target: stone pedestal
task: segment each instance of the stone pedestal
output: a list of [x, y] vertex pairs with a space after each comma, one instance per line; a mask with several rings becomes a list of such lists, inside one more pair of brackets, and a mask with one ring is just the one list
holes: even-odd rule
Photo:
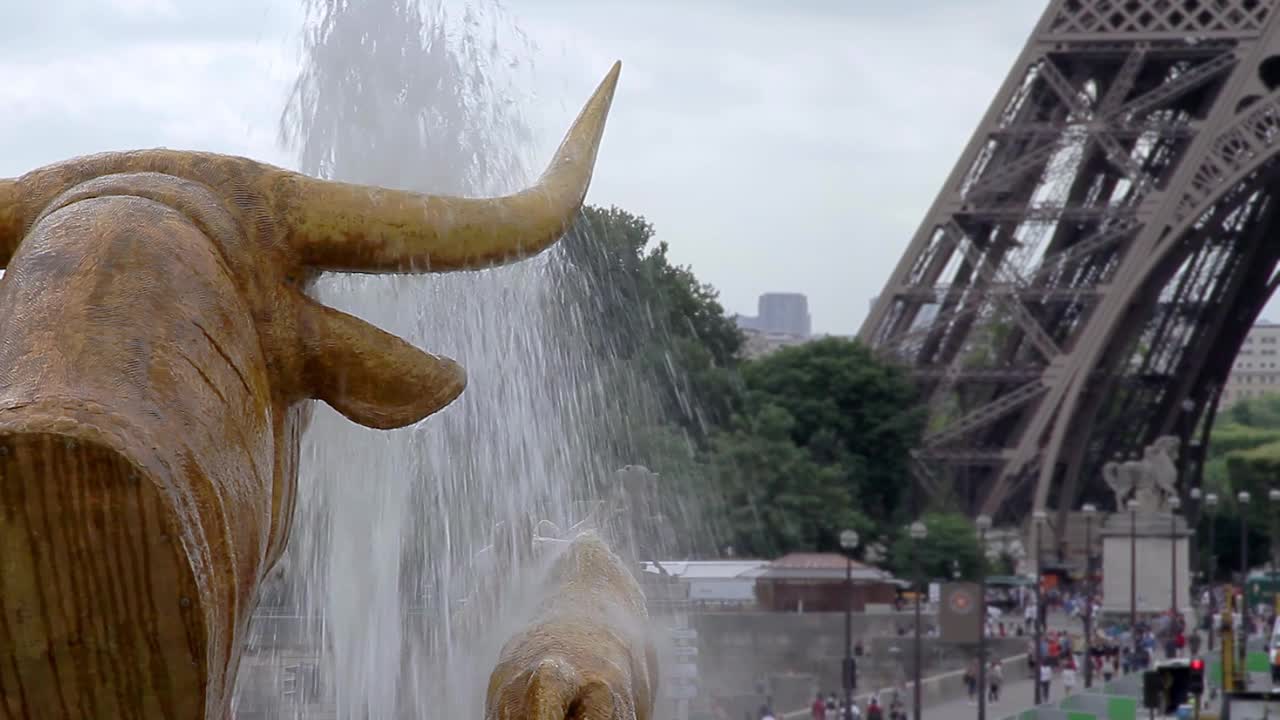
[[[1166, 512], [1140, 512], [1133, 523], [1130, 513], [1116, 513], [1108, 517], [1101, 531], [1103, 551], [1103, 611], [1104, 615], [1128, 617], [1131, 605], [1130, 580], [1136, 576], [1136, 608], [1140, 616], [1166, 612], [1172, 607], [1175, 571], [1178, 610], [1185, 615], [1190, 610], [1189, 533], [1185, 521]], [[1137, 575], [1131, 574], [1131, 553], [1136, 546]]]

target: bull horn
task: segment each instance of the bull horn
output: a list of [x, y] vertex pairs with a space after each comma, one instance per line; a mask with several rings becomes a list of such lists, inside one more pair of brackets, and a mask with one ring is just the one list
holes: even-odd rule
[[23, 212], [22, 186], [17, 179], [0, 179], [0, 269], [5, 268], [23, 237], [26, 219]]
[[314, 179], [292, 173], [276, 188], [285, 204], [284, 228], [301, 264], [318, 270], [378, 273], [413, 273], [481, 269], [538, 254], [560, 238], [573, 221], [585, 197], [621, 65], [616, 63], [584, 108], [563, 141], [549, 167], [532, 187], [506, 197], [483, 199], [436, 196]]

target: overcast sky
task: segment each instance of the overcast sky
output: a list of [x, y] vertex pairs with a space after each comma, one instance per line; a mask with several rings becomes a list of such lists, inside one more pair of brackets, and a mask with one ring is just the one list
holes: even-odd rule
[[[854, 333], [1044, 7], [1035, 0], [509, 0], [506, 5], [533, 43], [538, 92], [529, 111], [542, 133], [537, 156], [542, 163], [613, 59], [625, 66], [588, 201], [619, 205], [652, 221], [676, 258], [719, 289], [728, 311], [754, 315], [756, 295], [769, 291], [806, 292], [817, 332]], [[301, 15], [297, 0], [62, 0], [0, 4], [0, 176], [12, 175], [74, 155], [104, 150], [162, 146], [240, 154], [291, 167], [294, 159], [276, 143], [277, 119], [297, 68]]]

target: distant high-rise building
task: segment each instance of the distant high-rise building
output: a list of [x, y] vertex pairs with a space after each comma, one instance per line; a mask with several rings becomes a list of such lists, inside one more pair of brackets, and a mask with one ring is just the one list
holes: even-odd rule
[[758, 318], [760, 329], [768, 332], [781, 333], [806, 338], [811, 335], [811, 320], [807, 304], [807, 297], [800, 293], [767, 293], [760, 296], [758, 302]]
[[765, 293], [758, 298], [758, 316], [735, 315], [734, 319], [737, 325], [747, 336], [744, 352], [745, 357], [758, 357], [780, 348], [804, 343], [812, 339], [811, 320], [808, 310], [806, 295], [798, 293]]
[[1219, 408], [1226, 408], [1240, 401], [1259, 396], [1280, 393], [1280, 324], [1261, 320], [1253, 325], [1239, 350], [1221, 393]]

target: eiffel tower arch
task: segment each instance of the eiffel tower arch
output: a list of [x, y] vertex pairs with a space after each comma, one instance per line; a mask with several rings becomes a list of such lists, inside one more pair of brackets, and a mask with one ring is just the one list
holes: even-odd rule
[[1246, 332], [1276, 287], [1280, 240], [1280, 0], [1052, 0], [861, 328], [860, 339], [911, 367], [929, 403], [929, 426], [912, 466], [925, 492], [958, 500], [971, 511], [1015, 517], [1031, 509], [1073, 509], [1084, 492], [1096, 493], [1101, 464], [1136, 452], [1162, 434], [1203, 440], [1212, 422], [1219, 394]]

